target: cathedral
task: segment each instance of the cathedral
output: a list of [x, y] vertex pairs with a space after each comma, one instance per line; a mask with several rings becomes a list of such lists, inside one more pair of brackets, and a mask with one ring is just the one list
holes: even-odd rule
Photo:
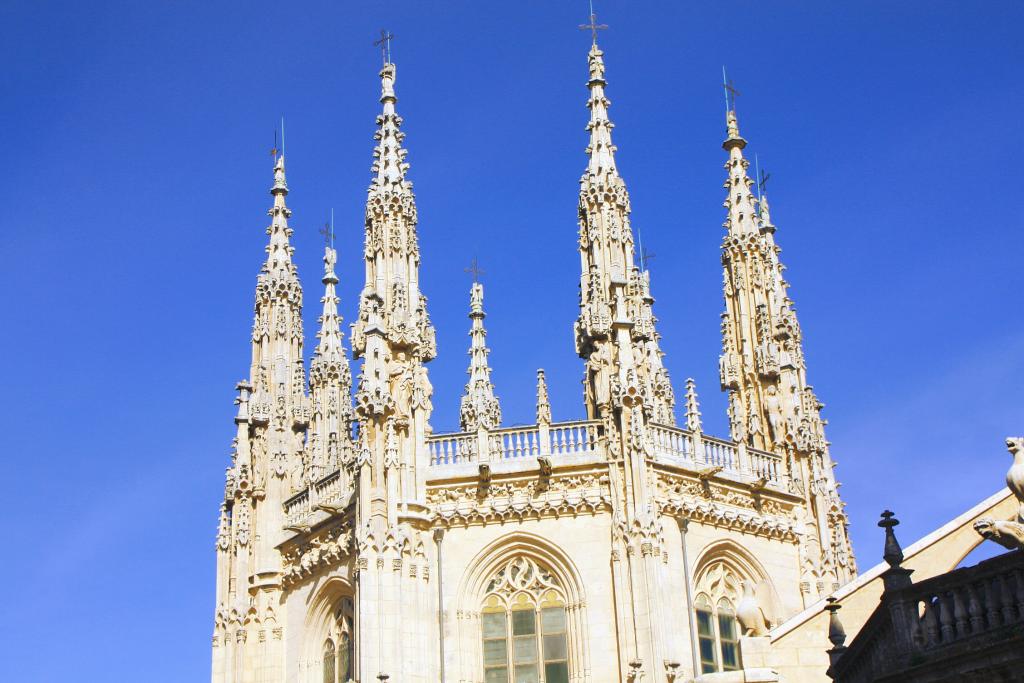
[[[396, 67], [388, 58], [380, 72], [381, 94], [365, 220], [365, 279], [347, 343], [342, 332], [334, 248], [324, 250], [319, 330], [307, 371], [303, 335], [303, 289], [294, 263], [284, 155], [275, 154], [267, 257], [257, 277], [249, 377], [237, 384], [235, 432], [216, 538], [216, 601], [212, 643], [212, 683], [542, 683], [679, 682], [743, 670], [749, 654], [740, 641], [763, 635], [851, 581], [857, 573], [818, 400], [808, 378], [798, 323], [766, 197], [756, 195], [734, 107], [725, 119], [722, 349], [719, 362], [721, 390], [728, 394], [729, 436], [705, 434], [694, 382], [673, 383], [663, 361], [650, 276], [634, 245], [628, 189], [616, 163], [603, 54], [595, 39], [587, 55], [589, 136], [578, 200], [579, 316], [572, 325], [582, 378], [586, 420], [553, 421], [543, 369], [537, 371], [535, 424], [506, 428], [488, 364], [484, 287], [474, 282], [469, 297], [470, 362], [457, 433], [434, 433], [429, 365], [438, 349], [419, 273], [418, 217], [397, 106]], [[360, 365], [354, 378], [345, 345]]]

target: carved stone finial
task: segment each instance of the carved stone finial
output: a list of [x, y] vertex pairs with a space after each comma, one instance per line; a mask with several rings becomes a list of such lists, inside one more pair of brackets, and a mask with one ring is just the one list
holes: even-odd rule
[[537, 423], [550, 423], [552, 419], [551, 409], [546, 381], [545, 373], [543, 369], [537, 369], [537, 386], [536, 409]]
[[829, 621], [828, 638], [832, 645], [827, 651], [830, 663], [829, 675], [831, 675], [831, 669], [841, 657], [846, 652], [847, 648], [844, 644], [846, 639], [845, 631], [838, 616], [838, 611], [841, 607], [838, 601], [835, 597], [829, 597], [826, 601], [825, 610], [829, 612]]
[[829, 623], [828, 638], [834, 647], [840, 647], [845, 643], [846, 637], [845, 631], [838, 616], [838, 612], [841, 608], [841, 606], [835, 597], [828, 597], [826, 600], [825, 611], [829, 612]]
[[695, 382], [693, 378], [687, 378], [686, 383], [686, 417], [687, 429], [696, 433], [702, 432], [701, 415], [695, 386]]
[[902, 550], [895, 536], [893, 529], [899, 524], [899, 520], [895, 518], [895, 514], [889, 510], [885, 510], [881, 515], [882, 519], [878, 522], [878, 526], [885, 529], [885, 541], [883, 559], [892, 567], [899, 567], [904, 558]]

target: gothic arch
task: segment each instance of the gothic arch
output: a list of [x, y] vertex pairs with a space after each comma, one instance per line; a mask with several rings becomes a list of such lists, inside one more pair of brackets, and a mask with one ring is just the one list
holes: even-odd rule
[[327, 579], [320, 586], [310, 593], [304, 626], [305, 636], [302, 641], [302, 658], [299, 669], [303, 674], [302, 680], [309, 683], [323, 683], [323, 648], [330, 639], [333, 648], [339, 648], [341, 643], [335, 643], [331, 632], [337, 628], [335, 623], [339, 609], [345, 599], [352, 600], [354, 593], [352, 583], [344, 578], [336, 576]]
[[720, 539], [710, 543], [703, 548], [695, 560], [693, 576], [693, 583], [696, 593], [700, 591], [702, 583], [713, 569], [723, 566], [733, 573], [737, 581], [748, 581], [752, 583], [761, 608], [767, 620], [771, 623], [778, 623], [781, 615], [779, 598], [770, 574], [752, 553], [730, 539]]
[[558, 546], [539, 536], [525, 532], [517, 531], [498, 538], [481, 550], [469, 563], [458, 585], [455, 596], [458, 640], [460, 646], [456, 651], [459, 680], [483, 680], [480, 615], [489, 582], [494, 575], [516, 558], [527, 558], [550, 573], [564, 595], [567, 623], [571, 683], [586, 683], [590, 681], [589, 638], [585, 590], [577, 566]]

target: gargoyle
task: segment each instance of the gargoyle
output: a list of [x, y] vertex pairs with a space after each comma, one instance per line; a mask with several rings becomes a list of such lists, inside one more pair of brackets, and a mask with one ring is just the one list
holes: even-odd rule
[[1013, 462], [1006, 476], [1006, 482], [1008, 487], [1017, 499], [1019, 506], [1015, 521], [1002, 521], [987, 517], [977, 520], [973, 526], [976, 532], [985, 538], [1011, 550], [1018, 549], [1024, 549], [1024, 437], [1011, 437], [1006, 439], [1007, 448], [1013, 458]]
[[973, 526], [976, 532], [985, 538], [1011, 550], [1018, 549], [1024, 549], [1024, 524], [1016, 522], [996, 520], [986, 517], [976, 521]]

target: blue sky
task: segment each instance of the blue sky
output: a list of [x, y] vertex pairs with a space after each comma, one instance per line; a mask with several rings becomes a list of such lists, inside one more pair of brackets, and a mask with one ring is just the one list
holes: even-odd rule
[[[232, 386], [247, 372], [253, 288], [263, 254], [274, 126], [285, 115], [296, 258], [307, 293], [307, 328], [312, 335], [319, 304], [320, 226], [335, 208], [344, 316], [351, 321], [361, 277], [362, 216], [378, 96], [376, 33], [384, 25], [396, 34], [397, 86], [421, 220], [422, 280], [438, 332], [440, 355], [431, 365], [437, 430], [454, 428], [467, 358], [468, 261], [476, 255], [483, 265], [494, 376], [508, 423], [532, 420], [535, 368], [547, 368], [556, 420], [581, 417], [580, 365], [571, 345], [578, 275], [574, 203], [584, 162], [587, 36], [574, 28], [586, 19], [586, 2], [209, 3], [196, 1], [79, 3], [8, 0], [0, 6], [5, 203], [0, 216], [5, 291], [0, 443], [6, 458], [5, 548], [0, 575], [9, 592], [0, 626], [0, 680], [199, 681], [207, 677], [212, 620], [216, 512], [232, 435]], [[722, 64], [738, 84], [741, 130], [769, 172], [773, 216], [805, 335], [810, 378], [823, 401], [862, 569], [881, 556], [877, 512], [891, 506], [903, 521], [898, 533], [907, 543], [998, 489], [1009, 462], [1002, 438], [1022, 431], [1024, 350], [1021, 292], [1024, 227], [1020, 212], [1024, 4], [1017, 2], [622, 2], [599, 2], [619, 163], [632, 195], [635, 222], [649, 251], [666, 360], [680, 395], [686, 376], [696, 377], [708, 432], [725, 434], [725, 402], [717, 387], [724, 174]]]

